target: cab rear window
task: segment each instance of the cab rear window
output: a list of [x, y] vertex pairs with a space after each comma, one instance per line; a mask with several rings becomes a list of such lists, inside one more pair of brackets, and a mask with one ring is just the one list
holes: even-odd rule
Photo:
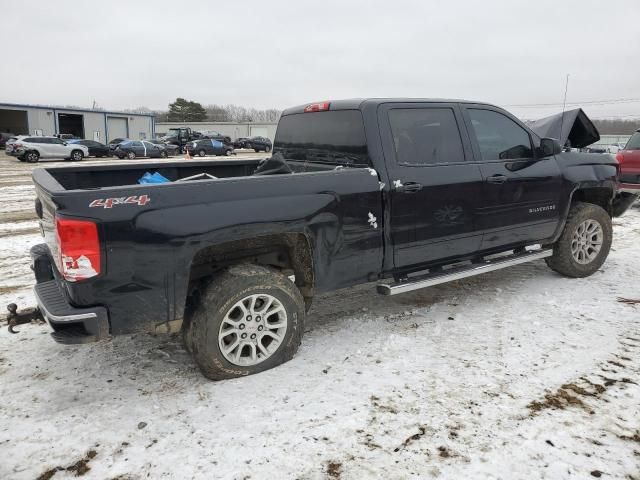
[[285, 116], [280, 119], [274, 142], [274, 153], [281, 153], [286, 159], [293, 160], [326, 163], [340, 165], [369, 165], [366, 140], [362, 115], [359, 110], [337, 110], [320, 112], [294, 114]]

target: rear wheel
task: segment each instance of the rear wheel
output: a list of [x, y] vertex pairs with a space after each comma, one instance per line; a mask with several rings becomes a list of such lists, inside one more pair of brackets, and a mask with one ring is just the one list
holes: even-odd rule
[[136, 153], [133, 151], [129, 151], [126, 155], [127, 158], [131, 160], [135, 159], [136, 157]]
[[168, 156], [166, 151], [161, 151], [160, 153], [160, 157], [164, 159], [166, 159]]
[[270, 146], [266, 146], [265, 148], [265, 152], [268, 153], [271, 151], [271, 147]]
[[225, 151], [225, 155], [227, 156], [231, 156], [233, 152], [231, 149], [226, 149]]
[[198, 152], [198, 156], [203, 157], [206, 155], [206, 151], [204, 149], [200, 149]]
[[218, 380], [254, 374], [274, 367], [291, 359], [300, 345], [304, 329], [305, 307], [304, 300], [298, 288], [285, 276], [276, 270], [262, 266], [246, 264], [230, 267], [215, 278], [201, 293], [198, 304], [187, 322], [183, 332], [185, 344], [202, 372], [209, 379]]
[[602, 207], [587, 203], [577, 202], [572, 205], [563, 231], [559, 239], [553, 246], [553, 255], [546, 259], [548, 266], [560, 274], [574, 278], [579, 278], [589, 276], [596, 272], [604, 263], [610, 251], [612, 240], [612, 222], [610, 217]]
[[39, 161], [39, 153], [35, 151], [28, 151], [24, 156], [24, 160], [29, 163], [35, 163]]

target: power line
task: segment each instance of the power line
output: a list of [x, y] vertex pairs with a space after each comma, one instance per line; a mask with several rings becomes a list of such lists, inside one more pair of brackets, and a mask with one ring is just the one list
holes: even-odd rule
[[[566, 105], [572, 106], [575, 105], [605, 105], [614, 104], [635, 103], [640, 102], [640, 98], [620, 98], [616, 99], [584, 101], [570, 102], [566, 102]], [[556, 107], [561, 106], [564, 104], [562, 103], [548, 103], [526, 104], [515, 104], [503, 105], [509, 107], [535, 108], [536, 107]]]

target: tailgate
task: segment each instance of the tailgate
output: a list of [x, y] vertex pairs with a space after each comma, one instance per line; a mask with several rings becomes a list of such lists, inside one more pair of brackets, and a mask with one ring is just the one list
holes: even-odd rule
[[59, 258], [59, 253], [56, 239], [55, 216], [57, 208], [51, 196], [48, 192], [41, 188], [36, 184], [36, 195], [35, 206], [36, 214], [39, 219], [40, 228], [45, 242], [49, 248], [53, 259]]

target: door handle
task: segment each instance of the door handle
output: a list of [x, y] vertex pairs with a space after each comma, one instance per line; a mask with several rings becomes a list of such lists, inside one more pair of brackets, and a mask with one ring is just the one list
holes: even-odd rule
[[486, 181], [489, 183], [496, 184], [500, 184], [505, 183], [508, 179], [508, 177], [504, 175], [497, 174], [487, 178]]
[[396, 191], [406, 193], [414, 193], [419, 191], [423, 188], [422, 184], [415, 182], [408, 182], [396, 187]]

